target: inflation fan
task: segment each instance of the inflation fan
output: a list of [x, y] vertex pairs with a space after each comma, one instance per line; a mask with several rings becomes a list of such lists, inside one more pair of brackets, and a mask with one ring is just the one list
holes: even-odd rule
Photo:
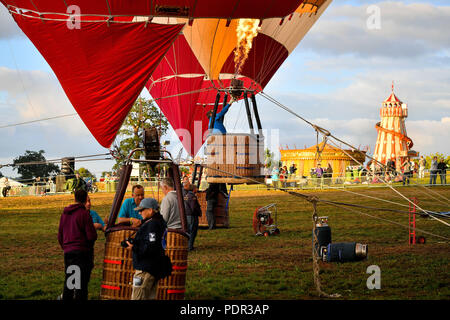
[[[255, 211], [253, 218], [253, 228], [255, 235], [259, 236], [262, 235], [267, 237], [273, 235], [278, 235], [280, 232], [277, 226], [277, 208], [275, 203], [266, 206], [257, 208]], [[272, 217], [274, 211], [274, 219]]]

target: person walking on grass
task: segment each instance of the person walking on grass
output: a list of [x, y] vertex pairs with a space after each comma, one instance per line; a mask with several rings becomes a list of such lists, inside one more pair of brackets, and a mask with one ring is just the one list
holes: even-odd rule
[[91, 217], [88, 210], [86, 210], [86, 204], [89, 198], [87, 192], [81, 189], [74, 192], [75, 204], [65, 207], [60, 219], [58, 234], [58, 241], [64, 252], [65, 275], [65, 279], [62, 300], [88, 300], [88, 285], [94, 264], [94, 245], [97, 238], [97, 234]]

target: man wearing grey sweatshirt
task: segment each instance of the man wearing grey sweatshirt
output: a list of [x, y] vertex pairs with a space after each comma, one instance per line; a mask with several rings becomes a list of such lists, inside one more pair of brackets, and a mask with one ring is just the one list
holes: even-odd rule
[[438, 169], [438, 165], [437, 158], [438, 157], [434, 156], [432, 162], [431, 160], [430, 173], [430, 180], [429, 184], [436, 184]]
[[161, 189], [165, 196], [161, 203], [161, 209], [160, 211], [163, 218], [167, 224], [167, 229], [181, 229], [182, 227], [180, 214], [178, 206], [178, 201], [176, 191], [174, 191], [174, 185], [172, 179], [165, 178], [161, 182]]

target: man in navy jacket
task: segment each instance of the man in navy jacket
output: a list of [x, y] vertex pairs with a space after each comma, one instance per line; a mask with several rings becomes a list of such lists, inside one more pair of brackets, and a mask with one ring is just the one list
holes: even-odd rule
[[142, 223], [133, 240], [133, 244], [127, 241], [128, 247], [126, 248], [133, 251], [133, 266], [135, 273], [133, 277], [132, 300], [145, 300], [156, 299], [157, 284], [163, 272], [164, 264], [163, 260], [165, 253], [162, 244], [162, 239], [167, 226], [163, 218], [159, 212], [159, 206], [157, 201], [152, 198], [145, 198], [140, 203], [134, 210], [139, 211], [143, 218]]

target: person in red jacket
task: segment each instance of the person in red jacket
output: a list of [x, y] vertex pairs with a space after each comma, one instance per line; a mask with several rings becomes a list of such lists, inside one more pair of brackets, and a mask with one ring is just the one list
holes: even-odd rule
[[77, 190], [74, 195], [76, 203], [65, 207], [60, 219], [58, 238], [59, 243], [64, 252], [65, 276], [64, 288], [62, 300], [87, 300], [88, 296], [88, 284], [94, 264], [94, 245], [97, 238], [97, 233], [90, 215], [85, 206], [89, 196], [85, 190]]

